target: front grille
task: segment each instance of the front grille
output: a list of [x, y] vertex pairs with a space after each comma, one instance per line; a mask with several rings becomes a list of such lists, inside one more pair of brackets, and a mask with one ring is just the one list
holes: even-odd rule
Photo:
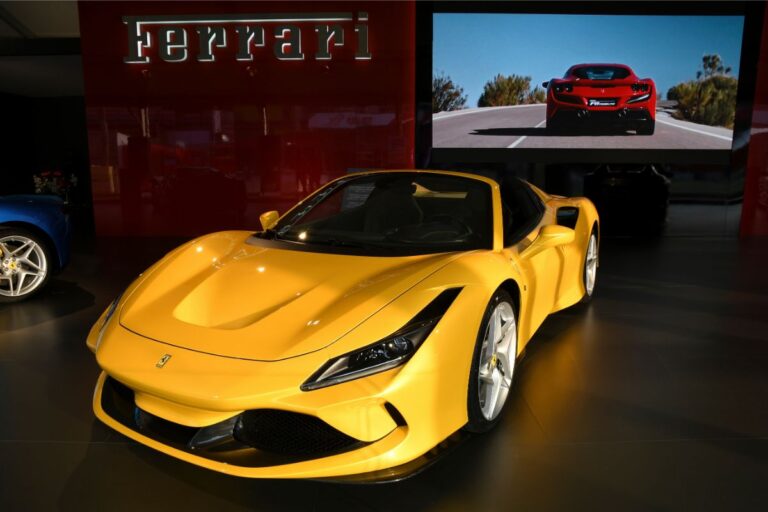
[[342, 433], [316, 417], [287, 411], [264, 409], [244, 412], [235, 426], [234, 437], [242, 443], [258, 449], [280, 454], [309, 456], [326, 455], [348, 450], [363, 443]]
[[226, 420], [217, 426], [230, 422], [232, 433], [210, 444], [195, 442], [213, 427], [198, 428], [181, 425], [150, 414], [135, 405], [133, 390], [108, 376], [102, 390], [101, 407], [110, 417], [132, 430], [168, 446], [209, 459], [245, 467], [263, 467], [293, 463], [327, 456], [359, 448], [368, 444], [348, 436], [313, 416], [285, 411], [267, 409], [246, 411], [233, 420]]

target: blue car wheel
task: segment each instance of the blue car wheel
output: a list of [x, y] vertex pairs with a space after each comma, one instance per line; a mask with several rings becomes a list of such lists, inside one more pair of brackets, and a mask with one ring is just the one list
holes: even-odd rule
[[39, 236], [28, 231], [13, 227], [15, 228], [0, 228], [0, 303], [14, 302], [29, 298], [43, 288], [50, 275], [50, 263], [49, 250]]

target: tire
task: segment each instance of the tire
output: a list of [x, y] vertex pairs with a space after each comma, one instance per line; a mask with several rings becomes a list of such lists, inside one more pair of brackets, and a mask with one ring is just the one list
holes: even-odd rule
[[[597, 272], [599, 265], [599, 243], [597, 237], [597, 231], [594, 225], [588, 239], [582, 276], [585, 293], [581, 300], [581, 303], [590, 303], [594, 294], [594, 289], [596, 284]], [[590, 277], [590, 265], [594, 266]], [[589, 254], [593, 251], [592, 255]]]
[[549, 134], [561, 134], [564, 130], [562, 121], [557, 120], [553, 117], [546, 121], [546, 132]]
[[655, 120], [650, 120], [645, 122], [637, 128], [637, 133], [640, 135], [653, 135], [655, 131]]
[[49, 280], [52, 269], [51, 262], [51, 253], [45, 242], [39, 235], [23, 229], [15, 228], [0, 228], [0, 303], [7, 303], [16, 302], [30, 298], [43, 289]]
[[560, 115], [556, 114], [551, 117], [546, 117], [546, 123], [545, 128], [547, 133], [552, 134], [564, 134], [567, 130], [567, 124], [566, 124], [568, 120]]
[[[468, 422], [464, 430], [476, 433], [488, 431], [498, 422], [514, 381], [517, 350], [517, 314], [512, 297], [505, 290], [497, 290], [486, 308], [477, 337], [472, 362], [469, 378], [467, 402], [468, 414]], [[491, 353], [486, 342], [491, 331], [491, 325], [499, 315], [501, 338], [494, 343], [495, 350]], [[481, 367], [485, 375], [481, 379]]]

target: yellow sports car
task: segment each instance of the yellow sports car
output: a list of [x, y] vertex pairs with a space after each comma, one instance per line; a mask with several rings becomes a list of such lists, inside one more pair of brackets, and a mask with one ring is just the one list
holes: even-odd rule
[[102, 369], [93, 398], [94, 413], [103, 422], [132, 439], [180, 459], [218, 471], [246, 477], [396, 479], [418, 469], [460, 432], [485, 432], [498, 421], [513, 383], [516, 362], [532, 335], [549, 314], [592, 297], [597, 271], [599, 222], [595, 208], [588, 199], [551, 196], [525, 182], [509, 177], [492, 179], [478, 175], [438, 171], [379, 171], [350, 175], [331, 181], [281, 217], [272, 211], [261, 215], [262, 232], [232, 231], [209, 234], [180, 246], [143, 273], [107, 308], [90, 331], [87, 342]]

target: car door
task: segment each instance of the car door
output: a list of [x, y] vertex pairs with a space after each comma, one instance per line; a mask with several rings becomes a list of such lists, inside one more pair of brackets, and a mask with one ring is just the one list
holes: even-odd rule
[[501, 186], [505, 236], [505, 245], [511, 264], [524, 278], [521, 292], [527, 300], [521, 301], [524, 306], [518, 314], [520, 326], [527, 333], [533, 333], [552, 310], [556, 302], [564, 264], [562, 249], [556, 246], [546, 247], [542, 244], [535, 248], [540, 232], [545, 226], [556, 224], [556, 214], [524, 182], [506, 181]]

